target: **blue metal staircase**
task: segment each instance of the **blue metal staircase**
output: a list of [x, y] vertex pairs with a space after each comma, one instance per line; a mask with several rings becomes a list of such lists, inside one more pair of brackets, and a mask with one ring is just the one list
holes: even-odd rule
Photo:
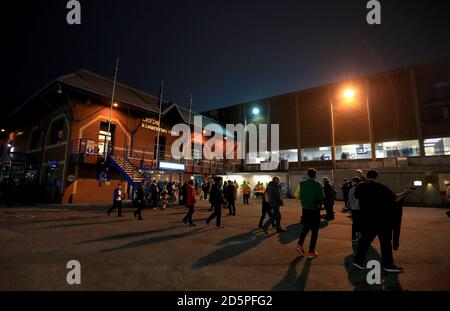
[[131, 186], [136, 187], [140, 185], [145, 179], [144, 175], [132, 164], [128, 160], [121, 156], [117, 154], [108, 154], [108, 161], [121, 175]]

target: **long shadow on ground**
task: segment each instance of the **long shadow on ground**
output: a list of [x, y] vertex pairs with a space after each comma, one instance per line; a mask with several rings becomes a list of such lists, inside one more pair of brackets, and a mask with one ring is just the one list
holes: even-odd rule
[[[385, 273], [382, 269], [381, 274], [381, 285], [375, 285], [377, 284], [372, 285], [368, 284], [367, 279], [367, 275], [370, 270], [359, 270], [352, 266], [353, 258], [356, 253], [356, 245], [353, 245], [353, 254], [346, 257], [345, 256], [344, 263], [348, 275], [348, 279], [354, 288], [354, 291], [403, 291], [402, 287], [399, 280], [399, 275], [395, 273]], [[366, 263], [370, 260], [376, 260], [382, 262], [380, 254], [371, 246], [367, 254], [366, 259]]]
[[307, 282], [311, 267], [312, 260], [306, 258], [306, 260], [301, 271], [297, 278], [297, 270], [296, 272], [297, 265], [305, 258], [302, 256], [297, 256], [290, 264], [288, 270], [284, 278], [277, 284], [276, 284], [272, 290], [277, 291], [304, 291], [306, 287]]
[[228, 260], [241, 254], [255, 247], [261, 243], [266, 237], [265, 233], [257, 229], [256, 229], [249, 232], [237, 235], [227, 238], [217, 244], [222, 247], [205, 256], [200, 258], [197, 262], [192, 265], [192, 268], [197, 269], [211, 265]]
[[209, 230], [206, 228], [198, 228], [191, 231], [187, 232], [169, 235], [163, 236], [159, 236], [146, 239], [138, 241], [131, 242], [124, 245], [112, 248], [101, 250], [99, 251], [103, 253], [110, 252], [111, 252], [119, 250], [133, 248], [151, 244], [174, 240], [183, 238], [200, 233], [203, 233]]
[[61, 228], [76, 227], [83, 226], [96, 225], [105, 224], [118, 223], [132, 221], [136, 221], [133, 219], [122, 219], [118, 220], [111, 221], [97, 222], [89, 222], [85, 223], [69, 224], [64, 224], [48, 226], [36, 228], [37, 229], [48, 229]]
[[175, 228], [177, 227], [168, 227], [166, 228], [148, 231], [132, 232], [122, 234], [107, 236], [97, 239], [89, 240], [76, 243], [76, 245], [92, 243], [99, 242], [105, 242], [110, 241], [119, 240], [137, 237], [144, 235], [152, 234], [167, 231]]

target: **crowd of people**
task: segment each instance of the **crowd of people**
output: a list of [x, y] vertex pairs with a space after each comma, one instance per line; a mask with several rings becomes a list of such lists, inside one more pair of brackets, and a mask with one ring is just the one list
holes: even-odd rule
[[[373, 241], [377, 236], [380, 242], [383, 267], [386, 272], [398, 273], [403, 271], [402, 267], [395, 266], [393, 258], [393, 250], [398, 250], [401, 219], [401, 211], [405, 197], [415, 189], [409, 188], [396, 195], [387, 187], [377, 181], [378, 173], [374, 170], [369, 170], [365, 176], [361, 170], [357, 170], [354, 177], [350, 179], [345, 179], [341, 188], [344, 198], [344, 207], [343, 212], [349, 212], [352, 221], [351, 238], [353, 243], [357, 243], [353, 266], [358, 269], [365, 269], [364, 264], [368, 250]], [[155, 180], [148, 184], [143, 184], [137, 188], [135, 217], [142, 220], [142, 212], [148, 201], [153, 208], [160, 206], [165, 209], [165, 204], [174, 204], [177, 199], [179, 204], [187, 207], [187, 213], [181, 222], [190, 226], [196, 226], [193, 219], [197, 197], [209, 201], [211, 214], [206, 219], [207, 226], [215, 219], [216, 228], [224, 228], [221, 218], [223, 208], [227, 207], [229, 216], [236, 216], [236, 204], [238, 189], [242, 189], [243, 205], [249, 204], [249, 199], [252, 189], [246, 180], [240, 187], [236, 181], [225, 181], [220, 177], [216, 177], [211, 181], [207, 181], [200, 186], [196, 185], [193, 180], [183, 183], [159, 183]], [[301, 255], [313, 260], [319, 255], [316, 248], [322, 218], [326, 222], [335, 220], [334, 204], [336, 193], [333, 183], [329, 178], [324, 177], [321, 184], [317, 179], [317, 171], [311, 167], [307, 172], [307, 177], [298, 184], [295, 193], [295, 198], [299, 200], [302, 212], [301, 219], [302, 228], [299, 237], [296, 250]], [[267, 234], [272, 226], [278, 234], [285, 232], [281, 225], [281, 208], [283, 204], [283, 197], [279, 177], [275, 177], [264, 187], [259, 181], [252, 191], [260, 194], [262, 204], [258, 227]], [[121, 215], [123, 193], [119, 183], [114, 192], [113, 206], [108, 210], [108, 215], [117, 208], [119, 217]], [[305, 238], [312, 233], [307, 253], [305, 249]], [[323, 209], [325, 214], [321, 215]]]

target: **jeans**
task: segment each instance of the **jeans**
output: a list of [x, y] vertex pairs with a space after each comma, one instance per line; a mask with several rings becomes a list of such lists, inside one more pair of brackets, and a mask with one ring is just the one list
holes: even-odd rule
[[188, 211], [188, 212], [184, 218], [183, 217], [183, 222], [189, 222], [187, 223], [191, 224], [193, 223], [192, 218], [194, 211], [194, 205], [187, 205]]
[[233, 198], [232, 200], [228, 200], [228, 204], [229, 214], [231, 215], [235, 215], [236, 213], [235, 201]]
[[216, 218], [216, 226], [219, 227], [220, 227], [221, 223], [221, 207], [219, 204], [218, 206], [214, 206], [214, 211], [208, 218], [206, 222], [207, 222], [207, 224], [215, 218]]
[[244, 204], [249, 204], [249, 200], [250, 194], [244, 194], [243, 196]]
[[[272, 218], [272, 212], [270, 206], [266, 203], [262, 205], [261, 215], [258, 227], [262, 227], [265, 216], [268, 215], [270, 219], [271, 216]], [[275, 227], [275, 223], [272, 223], [272, 226]]]
[[113, 201], [113, 205], [108, 211], [108, 213], [110, 213], [117, 208], [118, 210], [118, 216], [121, 216], [122, 208], [122, 201], [113, 200], [115, 201]]
[[318, 237], [318, 233], [321, 219], [320, 214], [320, 210], [302, 209], [302, 216], [303, 226], [302, 231], [299, 238], [298, 244], [303, 246], [307, 234], [311, 231], [311, 238], [309, 248], [309, 252], [314, 252], [316, 245]]
[[361, 234], [361, 238], [359, 241], [356, 254], [353, 260], [358, 264], [364, 266], [367, 252], [370, 246], [374, 239], [378, 236], [380, 243], [382, 261], [385, 266], [389, 267], [393, 265], [393, 253], [391, 239], [392, 241], [392, 229], [387, 226], [380, 226], [366, 225], [362, 230]]
[[271, 224], [275, 223], [277, 229], [280, 229], [281, 227], [281, 221], [280, 206], [273, 206], [271, 207], [272, 215], [269, 220], [265, 223], [263, 227], [267, 230], [267, 229]]
[[326, 217], [329, 219], [334, 219], [335, 215], [334, 217], [334, 209], [333, 211], [334, 202], [324, 202], [325, 207], [326, 211]]
[[360, 210], [353, 210], [351, 211], [352, 215], [352, 240], [355, 240], [357, 237], [356, 233], [361, 232], [360, 217]]

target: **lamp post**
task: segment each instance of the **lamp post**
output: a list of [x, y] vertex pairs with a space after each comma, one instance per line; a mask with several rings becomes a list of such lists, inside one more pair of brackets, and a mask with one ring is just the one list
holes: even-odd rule
[[[365, 87], [364, 94], [364, 98], [366, 106], [368, 120], [369, 136], [371, 147], [371, 160], [374, 161], [376, 160], [375, 151], [374, 135], [373, 131], [371, 111], [370, 106], [368, 94], [369, 90], [369, 85], [367, 80]], [[331, 125], [332, 139], [332, 147], [333, 169], [336, 165], [336, 159], [335, 130], [334, 113], [332, 93], [330, 92]], [[343, 98], [347, 101], [353, 101], [356, 96], [356, 91], [352, 88], [348, 87], [343, 90]]]
[[164, 81], [162, 80], [161, 82], [159, 100], [159, 107], [158, 122], [158, 126], [159, 128], [157, 134], [157, 141], [156, 160], [156, 169], [159, 173], [159, 161], [160, 145], [159, 147], [160, 142], [160, 138], [161, 122], [161, 118], [163, 99], [163, 93]]
[[[119, 58], [117, 58], [114, 73], [114, 77], [112, 95], [110, 108], [108, 122], [107, 135], [105, 136], [104, 147], [104, 153], [105, 161], [107, 161], [107, 158], [109, 150], [109, 145], [112, 139], [110, 132], [111, 128], [112, 111], [114, 106], [115, 93], [117, 78], [118, 68], [119, 62]], [[108, 142], [108, 141], [108, 136], [110, 140], [110, 142]]]
[[336, 167], [336, 156], [335, 135], [335, 131], [334, 116], [333, 97], [332, 90], [331, 92], [329, 88], [330, 111], [331, 129], [331, 136], [332, 142], [331, 140], [332, 148], [332, 165], [333, 171]]

